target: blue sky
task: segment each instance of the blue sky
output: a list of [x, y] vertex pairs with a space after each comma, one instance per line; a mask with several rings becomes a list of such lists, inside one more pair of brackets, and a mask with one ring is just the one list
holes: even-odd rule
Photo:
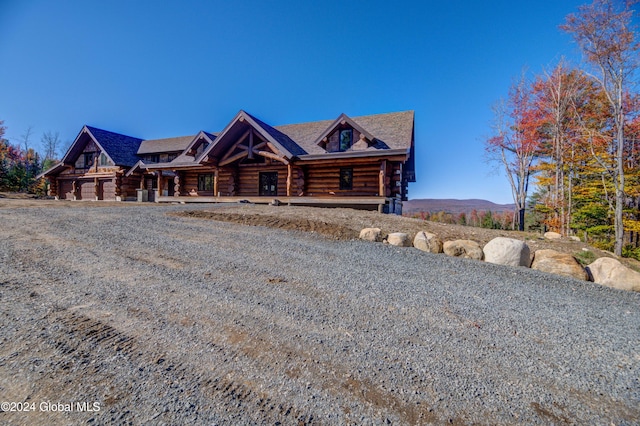
[[553, 67], [562, 56], [579, 65], [580, 57], [570, 37], [557, 29], [567, 15], [589, 0], [345, 1], [118, 1], [64, 1], [0, 0], [0, 118], [8, 128], [6, 135], [15, 144], [29, 126], [33, 126], [32, 144], [39, 148], [42, 132], [58, 131], [64, 142], [72, 142], [84, 124], [147, 139], [196, 134], [199, 130], [220, 131], [241, 108], [272, 125], [337, 118], [340, 113], [355, 116], [414, 109], [415, 121], [417, 182], [409, 187], [409, 198], [481, 198], [501, 203], [512, 202], [505, 175], [495, 175], [483, 156], [483, 140], [491, 133], [491, 104], [507, 94], [511, 82], [526, 66], [532, 74]]

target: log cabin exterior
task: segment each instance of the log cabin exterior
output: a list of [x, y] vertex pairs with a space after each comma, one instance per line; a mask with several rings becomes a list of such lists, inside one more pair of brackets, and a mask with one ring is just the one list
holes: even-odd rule
[[382, 211], [401, 213], [402, 200], [407, 200], [409, 182], [415, 182], [414, 151], [414, 111], [352, 117], [342, 114], [335, 119], [274, 127], [241, 110], [219, 134], [200, 131], [197, 135], [153, 140], [144, 140], [85, 126], [59, 164], [42, 173], [50, 183], [50, 195], [60, 199], [87, 200], [135, 200], [143, 190], [151, 202], [234, 202], [242, 200], [267, 203], [277, 199], [281, 203], [304, 205], [337, 205], [378, 209]]

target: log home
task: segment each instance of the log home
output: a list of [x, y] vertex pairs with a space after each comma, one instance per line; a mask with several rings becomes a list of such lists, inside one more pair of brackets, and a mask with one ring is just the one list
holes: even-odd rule
[[257, 203], [279, 202], [300, 205], [317, 205], [377, 208], [381, 211], [400, 213], [403, 200], [407, 200], [408, 182], [415, 182], [414, 151], [414, 111], [352, 117], [343, 114], [332, 120], [277, 126], [272, 126], [241, 110], [219, 134], [200, 131], [197, 135], [154, 140], [144, 140], [85, 126], [59, 164], [42, 173], [50, 183], [50, 194], [58, 199], [123, 200], [145, 200], [159, 202], [233, 202], [244, 200]]

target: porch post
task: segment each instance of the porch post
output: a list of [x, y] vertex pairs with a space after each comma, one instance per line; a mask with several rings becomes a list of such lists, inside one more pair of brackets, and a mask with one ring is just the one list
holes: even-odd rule
[[383, 160], [381, 163], [380, 167], [379, 178], [379, 191], [378, 195], [382, 197], [386, 197], [386, 187], [385, 182], [387, 165], [387, 161]]
[[174, 197], [179, 197], [180, 195], [181, 189], [180, 176], [180, 172], [174, 171], [175, 175], [174, 182]]
[[286, 196], [289, 197], [291, 196], [292, 176], [292, 166], [290, 162], [288, 165], [287, 163], [287, 172], [286, 191]]
[[97, 177], [95, 177], [94, 180], [94, 195], [96, 202], [99, 198], [99, 181]]
[[217, 167], [214, 172], [213, 181], [213, 196], [215, 196], [215, 197], [219, 196], [219, 171]]
[[162, 195], [162, 189], [163, 191], [162, 184], [162, 179], [163, 175], [162, 174], [162, 170], [158, 170], [157, 173], [158, 173], [157, 180], [157, 192], [155, 200], [155, 202], [159, 202], [158, 197]]

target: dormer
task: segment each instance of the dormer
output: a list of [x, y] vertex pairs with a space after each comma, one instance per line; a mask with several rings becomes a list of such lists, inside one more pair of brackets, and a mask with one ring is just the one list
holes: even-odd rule
[[339, 152], [363, 150], [367, 149], [375, 144], [375, 137], [359, 125], [352, 119], [345, 114], [341, 114], [320, 136], [315, 143], [328, 152]]
[[189, 156], [199, 158], [206, 149], [213, 143], [216, 138], [216, 135], [204, 131], [200, 131], [186, 149], [184, 153]]

